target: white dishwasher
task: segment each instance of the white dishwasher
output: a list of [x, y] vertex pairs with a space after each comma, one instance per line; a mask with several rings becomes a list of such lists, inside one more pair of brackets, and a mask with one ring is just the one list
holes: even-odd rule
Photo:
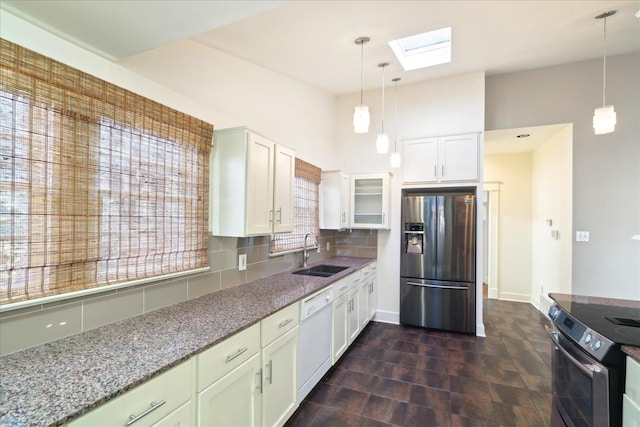
[[331, 365], [332, 304], [333, 296], [333, 290], [331, 285], [322, 290], [302, 300], [299, 332], [300, 336], [297, 383], [298, 387], [298, 401], [301, 402], [329, 369]]

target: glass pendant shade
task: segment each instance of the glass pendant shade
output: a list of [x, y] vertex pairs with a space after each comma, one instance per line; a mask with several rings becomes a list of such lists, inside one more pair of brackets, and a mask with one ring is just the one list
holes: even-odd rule
[[593, 127], [596, 135], [601, 135], [611, 133], [615, 131], [616, 119], [616, 115], [613, 105], [606, 105], [595, 109], [593, 117]]
[[390, 157], [390, 166], [393, 168], [399, 168], [401, 164], [401, 158], [400, 153], [396, 152], [393, 152]]
[[387, 134], [381, 133], [383, 134], [378, 134], [376, 141], [376, 150], [378, 154], [384, 154], [388, 153], [390, 144], [389, 138]]
[[353, 119], [354, 132], [360, 134], [368, 132], [370, 123], [370, 116], [369, 109], [367, 105], [357, 105], [354, 112]]

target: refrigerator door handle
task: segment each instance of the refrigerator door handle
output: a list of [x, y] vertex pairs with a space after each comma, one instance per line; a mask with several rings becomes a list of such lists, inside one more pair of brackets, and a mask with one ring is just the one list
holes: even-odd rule
[[460, 290], [466, 290], [469, 288], [466, 286], [449, 286], [443, 285], [427, 284], [407, 281], [406, 284], [411, 285], [424, 287], [431, 288], [445, 289]]

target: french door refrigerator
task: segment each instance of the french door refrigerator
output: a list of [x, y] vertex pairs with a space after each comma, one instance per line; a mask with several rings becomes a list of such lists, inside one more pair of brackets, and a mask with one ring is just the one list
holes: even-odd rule
[[449, 190], [434, 192], [423, 190], [403, 190], [401, 210], [402, 214], [400, 286], [400, 323], [409, 325], [467, 333], [475, 333], [476, 267], [476, 208], [474, 191], [469, 189]]

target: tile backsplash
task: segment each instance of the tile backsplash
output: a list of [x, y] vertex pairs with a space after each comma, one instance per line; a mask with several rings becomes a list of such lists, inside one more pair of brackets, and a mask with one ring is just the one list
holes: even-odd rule
[[[110, 291], [97, 295], [93, 295], [0, 313], [0, 356], [11, 353], [139, 315], [150, 311], [299, 267], [302, 263], [302, 251], [274, 256], [269, 255], [269, 236], [242, 238], [211, 236], [209, 240], [209, 259], [210, 271], [203, 273]], [[374, 259], [377, 255], [377, 230], [332, 231], [323, 229], [318, 237], [320, 253], [312, 252], [308, 263], [314, 263], [336, 256], [369, 257]], [[240, 254], [247, 254], [247, 270], [238, 272], [238, 258]]]

